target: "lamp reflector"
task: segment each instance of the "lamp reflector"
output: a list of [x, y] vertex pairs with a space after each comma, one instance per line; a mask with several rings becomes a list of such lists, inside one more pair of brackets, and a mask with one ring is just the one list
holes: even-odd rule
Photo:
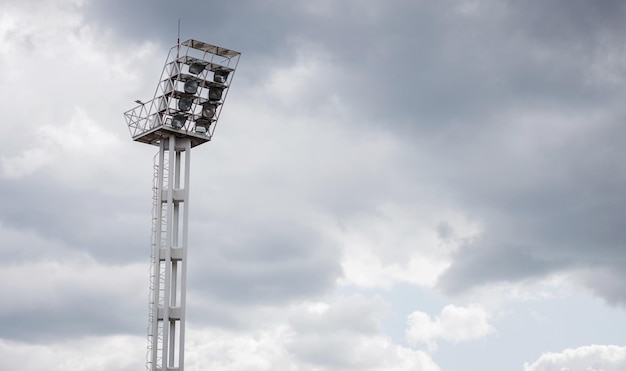
[[195, 62], [196, 63], [192, 63], [189, 68], [189, 72], [193, 74], [198, 74], [202, 72], [205, 68], [205, 65]]
[[184, 83], [184, 89], [185, 93], [191, 94], [195, 94], [197, 91], [199, 85], [197, 80], [189, 80]]
[[212, 118], [215, 116], [217, 108], [217, 106], [216, 104], [208, 103], [203, 104], [202, 113], [203, 116], [208, 118]]
[[174, 115], [172, 119], [172, 127], [179, 129], [183, 127], [186, 121], [186, 116], [181, 114], [176, 114], [178, 115]]
[[214, 72], [214, 82], [223, 83], [225, 83], [230, 72], [231, 71], [223, 70], [218, 70]]
[[223, 88], [217, 87], [212, 87], [209, 89], [209, 93], [208, 96], [210, 101], [218, 101], [220, 100], [222, 96]]
[[201, 117], [196, 120], [195, 129], [196, 132], [203, 133], [207, 133], [209, 128], [211, 124], [211, 120], [204, 118]]
[[191, 108], [193, 102], [193, 98], [191, 97], [181, 97], [178, 102], [178, 106], [179, 110], [184, 111], [189, 111]]

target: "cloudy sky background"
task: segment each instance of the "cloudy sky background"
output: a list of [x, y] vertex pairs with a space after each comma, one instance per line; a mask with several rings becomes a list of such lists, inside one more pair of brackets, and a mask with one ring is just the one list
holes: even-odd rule
[[168, 51], [176, 42], [177, 22], [181, 19], [181, 39], [194, 38], [243, 52], [214, 140], [193, 150], [192, 164], [186, 369], [191, 370], [378, 370], [469, 371], [620, 370], [626, 369], [626, 166], [626, 125], [626, 4], [620, 1], [549, 0], [540, 2], [478, 1], [208, 1], [0, 0], [0, 99], [4, 115], [0, 127], [0, 322], [0, 370], [135, 370], [143, 368], [146, 339], [153, 146], [131, 142], [122, 114], [138, 99], [151, 99]]

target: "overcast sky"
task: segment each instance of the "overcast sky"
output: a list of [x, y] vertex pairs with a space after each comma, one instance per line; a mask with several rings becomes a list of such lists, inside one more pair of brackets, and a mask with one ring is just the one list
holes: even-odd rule
[[168, 50], [176, 44], [179, 18], [182, 41], [191, 37], [243, 53], [212, 141], [192, 151], [186, 364], [188, 370], [298, 370], [497, 371], [626, 370], [626, 179], [626, 4], [622, 1], [375, 0], [253, 1], [0, 0], [0, 207], [0, 370], [135, 370], [144, 368], [147, 324], [153, 160], [158, 148], [131, 141], [123, 116], [136, 99], [152, 99]]

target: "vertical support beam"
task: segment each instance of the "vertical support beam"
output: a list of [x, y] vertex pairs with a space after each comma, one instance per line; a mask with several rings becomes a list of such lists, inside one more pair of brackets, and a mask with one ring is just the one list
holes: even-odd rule
[[159, 206], [157, 216], [160, 221], [156, 229], [157, 239], [153, 276], [153, 303], [151, 318], [150, 354], [151, 370], [172, 370], [183, 371], [184, 367], [185, 318], [187, 258], [190, 161], [191, 142], [189, 138], [181, 138], [173, 135], [161, 141], [159, 164], [158, 183], [159, 188], [158, 197]]
[[185, 333], [186, 305], [187, 268], [188, 234], [189, 200], [190, 195], [189, 191], [190, 183], [191, 142], [188, 138], [185, 144], [185, 157], [184, 190], [184, 206], [182, 222], [182, 242], [181, 246], [182, 250], [181, 271], [181, 283], [180, 306], [180, 324], [179, 331], [180, 336], [179, 349], [180, 359], [179, 363], [181, 371], [184, 369], [184, 355]]
[[[171, 296], [168, 304], [173, 308], [177, 307], [177, 299], [179, 292], [178, 288], [179, 280], [178, 282], [179, 265], [183, 263], [177, 260], [172, 260], [171, 287]], [[179, 246], [179, 232], [180, 210], [181, 201], [179, 200], [173, 202], [172, 244], [171, 243], [172, 248]], [[174, 143], [174, 155], [175, 161], [173, 178], [174, 176], [173, 189], [179, 190], [181, 186], [180, 178], [181, 168], [181, 151], [178, 147], [178, 143]], [[177, 348], [176, 347], [176, 339], [177, 331], [176, 327], [177, 321], [170, 320], [169, 324], [171, 337], [170, 335], [169, 352], [170, 367], [174, 366]]]

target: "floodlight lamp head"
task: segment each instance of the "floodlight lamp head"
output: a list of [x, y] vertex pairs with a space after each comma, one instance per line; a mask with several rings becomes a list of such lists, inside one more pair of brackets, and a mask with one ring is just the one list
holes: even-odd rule
[[205, 69], [205, 65], [201, 63], [195, 62], [189, 66], [189, 73], [196, 74], [196, 75], [200, 73]]
[[195, 131], [199, 133], [207, 133], [211, 124], [211, 120], [206, 118], [201, 117], [196, 120], [195, 125]]
[[178, 102], [178, 106], [179, 110], [184, 111], [189, 111], [191, 108], [193, 103], [193, 99], [192, 97], [184, 96], [185, 97], [181, 97]]
[[202, 108], [202, 116], [208, 118], [212, 118], [216, 115], [217, 105], [212, 103], [205, 103]]
[[222, 97], [223, 88], [219, 87], [212, 87], [209, 89], [209, 93], [208, 96], [210, 101], [219, 101]]
[[216, 70], [214, 73], [214, 82], [223, 83], [225, 83], [227, 79], [230, 72], [231, 71], [221, 69], [220, 70]]
[[187, 119], [185, 115], [181, 114], [178, 114], [173, 116], [171, 124], [174, 128], [178, 129], [182, 128], [185, 124], [186, 120]]
[[195, 94], [197, 92], [199, 84], [198, 81], [194, 80], [187, 80], [184, 84], [184, 89], [185, 93], [191, 94]]

